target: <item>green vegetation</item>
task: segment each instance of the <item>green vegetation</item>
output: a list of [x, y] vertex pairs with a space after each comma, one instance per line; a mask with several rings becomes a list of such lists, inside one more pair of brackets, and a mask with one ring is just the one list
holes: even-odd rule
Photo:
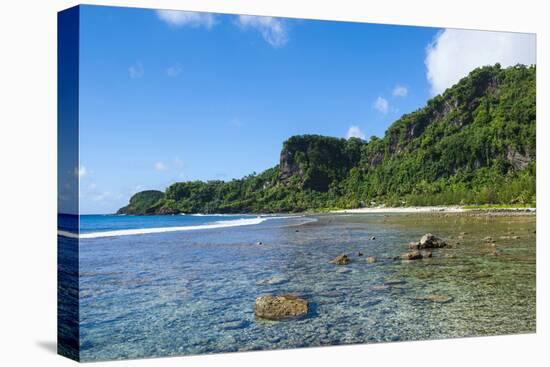
[[148, 209], [153, 205], [164, 198], [164, 193], [160, 191], [154, 190], [148, 190], [137, 193], [131, 197], [128, 205], [118, 210], [117, 214], [146, 214]]
[[299, 212], [309, 210], [320, 211], [339, 208], [353, 208], [383, 204], [388, 206], [437, 205], [448, 205], [452, 204], [534, 206], [536, 182], [536, 108], [535, 67], [518, 66], [502, 69], [499, 64], [476, 69], [443, 94], [430, 100], [424, 108], [405, 115], [391, 125], [383, 138], [372, 137], [368, 142], [355, 138], [343, 139], [313, 135], [294, 136], [284, 142], [279, 165], [260, 173], [229, 181], [179, 182], [169, 186], [164, 194], [154, 191], [155, 195], [133, 196], [128, 207], [120, 209], [119, 213], [138, 214], [272, 212]]

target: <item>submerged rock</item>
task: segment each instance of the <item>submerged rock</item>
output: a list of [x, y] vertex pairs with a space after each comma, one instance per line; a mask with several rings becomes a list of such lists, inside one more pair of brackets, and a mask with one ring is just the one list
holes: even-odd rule
[[224, 322], [221, 328], [226, 331], [233, 330], [243, 329], [249, 326], [250, 322], [245, 320], [236, 320], [232, 321]]
[[430, 295], [421, 297], [417, 297], [416, 300], [423, 301], [428, 301], [436, 303], [447, 303], [453, 300], [453, 297], [444, 295], [440, 295], [434, 294], [435, 295]]
[[264, 279], [258, 282], [257, 284], [262, 285], [277, 285], [285, 283], [289, 281], [287, 278], [280, 276], [274, 276], [274, 277], [266, 279]]
[[350, 263], [351, 261], [351, 260], [346, 253], [345, 255], [345, 253], [338, 256], [329, 263], [331, 263], [337, 265], [346, 265]]
[[489, 243], [493, 241], [492, 237], [488, 236], [482, 239], [484, 240], [484, 241]]
[[403, 260], [415, 260], [422, 259], [423, 257], [422, 253], [419, 251], [413, 251], [405, 253], [404, 253], [400, 255], [400, 259]]
[[293, 295], [282, 295], [278, 296], [272, 295], [262, 296], [257, 298], [255, 304], [255, 313], [256, 317], [269, 320], [282, 320], [306, 315], [308, 312], [308, 301]]
[[376, 257], [372, 256], [370, 256], [366, 258], [368, 264], [369, 263], [375, 263], [377, 261]]

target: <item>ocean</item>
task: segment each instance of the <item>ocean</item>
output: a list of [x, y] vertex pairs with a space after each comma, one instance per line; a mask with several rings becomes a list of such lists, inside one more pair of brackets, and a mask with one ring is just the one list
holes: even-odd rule
[[[67, 332], [77, 336], [82, 361], [135, 358], [366, 343], [525, 333], [535, 332], [536, 321], [535, 256], [535, 216], [481, 217], [459, 215], [411, 214], [329, 214], [266, 216], [251, 215], [99, 216], [80, 216], [79, 252], [78, 275], [63, 273], [63, 279], [71, 279], [59, 288], [62, 294], [78, 295], [79, 327], [65, 324], [70, 315], [61, 311], [60, 322]], [[255, 318], [254, 305], [256, 297], [268, 294], [292, 294], [307, 299], [311, 308], [305, 317], [284, 321], [268, 321]], [[432, 258], [407, 262], [392, 260], [406, 249], [409, 242], [418, 240], [428, 231], [452, 243], [452, 247], [434, 250]], [[69, 226], [60, 230], [60, 259], [71, 259], [71, 241], [77, 241]], [[353, 262], [340, 267], [329, 262], [340, 253], [347, 253]], [[433, 295], [444, 297], [445, 304], [426, 300]], [[496, 247], [485, 242], [485, 236], [493, 236]], [[367, 256], [375, 256], [376, 262], [368, 263]], [[65, 303], [65, 311], [71, 310], [71, 303]], [[71, 267], [62, 260], [61, 268]]]

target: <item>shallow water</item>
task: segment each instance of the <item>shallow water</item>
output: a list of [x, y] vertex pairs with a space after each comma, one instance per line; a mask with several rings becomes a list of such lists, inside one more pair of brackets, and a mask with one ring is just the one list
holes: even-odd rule
[[[391, 215], [367, 214], [363, 215], [328, 215], [312, 218], [293, 218], [268, 221], [254, 226], [90, 239], [80, 240], [80, 341], [82, 361], [331, 345], [535, 332], [535, 217], [466, 217], [462, 215]], [[259, 295], [293, 293], [310, 301], [310, 313], [304, 318], [279, 322], [255, 320], [254, 301]], [[408, 243], [417, 240], [427, 231], [458, 245], [433, 251], [433, 258], [408, 262], [392, 261], [393, 257], [405, 251]], [[346, 266], [331, 265], [329, 261], [344, 251], [352, 257], [352, 263]], [[452, 297], [448, 303], [436, 303], [419, 299], [431, 294]], [[482, 240], [486, 235], [495, 238], [496, 249]], [[373, 264], [367, 264], [366, 256], [374, 256], [379, 260]], [[382, 287], [388, 280], [399, 280], [398, 284]], [[461, 232], [467, 232], [462, 239], [457, 239]], [[357, 251], [363, 252], [365, 257], [356, 256]]]

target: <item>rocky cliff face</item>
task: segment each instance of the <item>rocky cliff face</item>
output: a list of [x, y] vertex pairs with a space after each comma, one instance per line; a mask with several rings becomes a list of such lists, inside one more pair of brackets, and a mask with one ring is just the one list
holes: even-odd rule
[[356, 166], [360, 159], [361, 147], [367, 143], [357, 138], [345, 139], [315, 135], [304, 135], [300, 136], [294, 136], [285, 141], [281, 152], [279, 168], [280, 172], [279, 181], [284, 185], [298, 184], [299, 187], [323, 192], [327, 191], [333, 182], [344, 178], [352, 167]]
[[[464, 78], [455, 86], [447, 90], [443, 95], [437, 96], [428, 102], [427, 106], [412, 113], [404, 115], [389, 128], [386, 136], [389, 141], [388, 158], [411, 151], [415, 147], [411, 143], [422, 135], [429, 126], [436, 124], [446, 124], [454, 126], [457, 131], [470, 124], [474, 121], [474, 113], [484, 100], [498, 97], [502, 84], [502, 80], [492, 68], [484, 68]], [[372, 158], [373, 164], [379, 164], [381, 160], [379, 155]]]
[[303, 180], [304, 173], [294, 158], [296, 151], [284, 145], [280, 155], [279, 171], [280, 173], [279, 178], [280, 182], [286, 185], [290, 183], [291, 178], [296, 177], [301, 181]]

